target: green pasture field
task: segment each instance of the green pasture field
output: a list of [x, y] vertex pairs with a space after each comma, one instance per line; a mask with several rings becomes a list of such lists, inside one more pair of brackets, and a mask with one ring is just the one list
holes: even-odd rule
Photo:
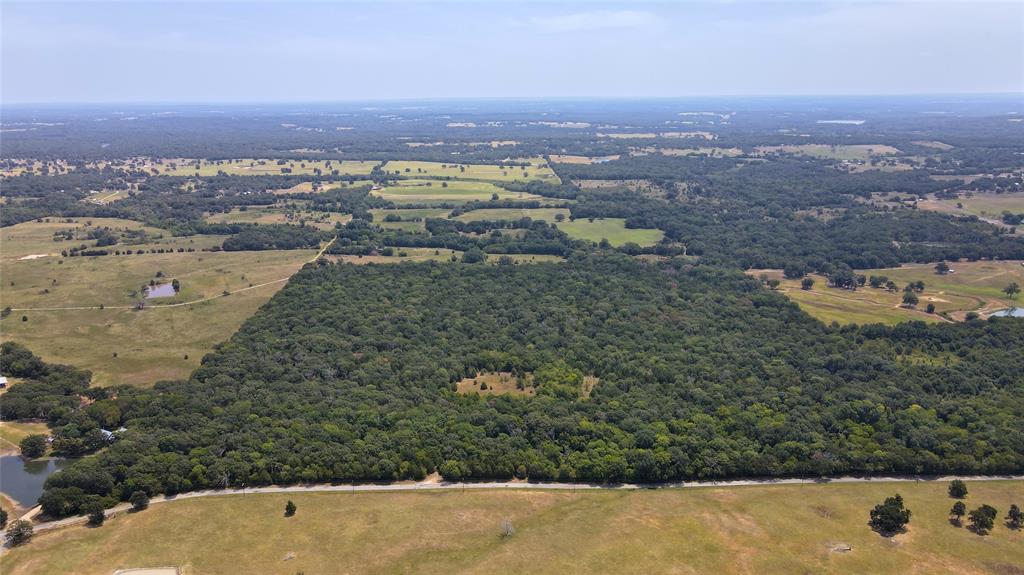
[[222, 171], [230, 175], [283, 175], [282, 168], [291, 168], [289, 175], [314, 175], [317, 168], [321, 169], [321, 176], [330, 176], [334, 170], [338, 170], [340, 175], [368, 175], [379, 162], [375, 161], [335, 160], [287, 160], [285, 164], [279, 165], [276, 159], [259, 159], [199, 160], [199, 169], [195, 169], [196, 159], [177, 159], [163, 159], [161, 164], [151, 161], [143, 164], [142, 168], [150, 172], [155, 169], [158, 175], [185, 176], [213, 176]]
[[512, 208], [476, 209], [452, 218], [459, 221], [467, 222], [478, 221], [500, 221], [517, 220], [526, 217], [536, 220], [542, 220], [551, 223], [555, 223], [555, 215], [562, 214], [567, 221], [569, 217], [569, 210], [565, 208], [525, 208], [521, 209]]
[[324, 230], [334, 229], [336, 223], [346, 223], [352, 219], [351, 214], [346, 214], [300, 209], [290, 209], [285, 206], [271, 206], [267, 207], [249, 207], [244, 210], [236, 207], [227, 213], [210, 214], [204, 219], [209, 223], [244, 223], [309, 225]]
[[[316, 253], [312, 250], [233, 252], [182, 252], [61, 258], [60, 246], [79, 242], [53, 242], [52, 233], [73, 224], [28, 222], [0, 230], [3, 247], [0, 270], [4, 283], [3, 305], [15, 309], [0, 323], [0, 341], [18, 341], [48, 361], [67, 363], [94, 371], [94, 384], [107, 385], [122, 383], [148, 386], [161, 379], [186, 377], [214, 344], [225, 340], [296, 271]], [[173, 239], [163, 230], [148, 229], [154, 235], [166, 235], [152, 246], [192, 246], [219, 245], [225, 236], [200, 236]], [[182, 290], [175, 296], [142, 300], [142, 286], [150, 281], [165, 283], [178, 278]], [[143, 227], [134, 221], [93, 219], [93, 226]], [[194, 305], [160, 307], [210, 298]], [[142, 312], [131, 309], [140, 300], [146, 304]], [[26, 308], [84, 308], [43, 311]], [[46, 257], [22, 259], [45, 253]]]
[[874, 157], [902, 153], [898, 149], [891, 146], [879, 144], [869, 145], [840, 145], [832, 146], [824, 144], [802, 144], [798, 145], [762, 146], [756, 147], [756, 151], [762, 154], [776, 152], [799, 154], [825, 159], [866, 161]]
[[[534, 573], [538, 574], [651, 573], [706, 574], [799, 573], [896, 575], [934, 573], [963, 575], [1016, 573], [1024, 562], [1024, 532], [1007, 529], [1001, 522], [1011, 502], [1021, 504], [1024, 487], [1020, 481], [968, 482], [967, 509], [986, 503], [998, 509], [999, 519], [991, 533], [983, 537], [949, 522], [947, 483], [922, 481], [917, 483], [848, 483], [623, 491], [479, 490], [422, 492], [261, 494], [188, 499], [154, 505], [144, 512], [117, 515], [98, 528], [76, 526], [37, 534], [29, 544], [12, 549], [0, 561], [5, 575], [50, 574], [108, 575], [121, 568], [176, 566], [183, 575], [252, 573], [449, 574]], [[898, 492], [913, 515], [907, 530], [890, 538], [879, 535], [867, 526], [869, 509]], [[282, 516], [288, 499], [298, 506], [294, 517]], [[499, 526], [506, 519], [515, 533], [503, 538]]]
[[410, 179], [398, 181], [392, 184], [374, 190], [370, 193], [398, 204], [439, 203], [463, 203], [476, 200], [483, 201], [491, 200], [495, 193], [500, 200], [534, 200], [543, 198], [532, 194], [508, 191], [489, 182], [456, 180], [443, 182], [435, 180]]
[[384, 168], [388, 173], [415, 178], [420, 177], [442, 178], [449, 177], [456, 179], [508, 182], [538, 180], [553, 183], [560, 183], [559, 178], [543, 158], [524, 158], [515, 160], [519, 162], [529, 162], [531, 166], [527, 168], [480, 164], [465, 164], [417, 161], [388, 161]]
[[[426, 228], [424, 220], [428, 218], [446, 218], [450, 211], [446, 209], [430, 208], [398, 208], [396, 209], [373, 209], [369, 210], [373, 217], [373, 223], [387, 229], [398, 229], [408, 231], [422, 231]], [[420, 221], [411, 221], [389, 222], [383, 221], [388, 214], [394, 214], [406, 219], [420, 218]]]
[[605, 238], [613, 246], [620, 246], [631, 242], [643, 246], [653, 245], [661, 241], [664, 234], [661, 230], [653, 229], [629, 229], [625, 227], [625, 220], [618, 218], [605, 218], [592, 221], [585, 219], [578, 219], [572, 222], [568, 221], [557, 224], [558, 228], [570, 236], [576, 239], [598, 242]]
[[[969, 196], [965, 193], [956, 199], [931, 199], [918, 202], [918, 208], [927, 209], [954, 214], [971, 215], [989, 219], [1000, 220], [1004, 211], [1008, 211], [1015, 214], [1024, 213], [1024, 192], [999, 194], [993, 193], [974, 193]], [[957, 207], [958, 203], [962, 204], [962, 208]]]
[[[942, 275], [935, 273], [934, 264], [907, 264], [902, 267], [857, 271], [864, 276], [886, 276], [898, 285], [900, 291], [890, 292], [865, 286], [854, 291], [828, 287], [826, 277], [814, 275], [815, 283], [811, 290], [801, 290], [799, 280], [785, 280], [778, 270], [764, 274], [781, 280], [780, 290], [800, 305], [806, 312], [827, 323], [834, 321], [842, 324], [855, 323], [861, 324], [870, 323], [897, 324], [904, 321], [919, 320], [931, 322], [945, 321], [941, 314], [961, 321], [970, 310], [983, 316], [997, 310], [1021, 304], [1021, 295], [1015, 300], [1009, 298], [1001, 290], [1013, 281], [1024, 287], [1024, 268], [1019, 261], [950, 262], [953, 273]], [[902, 289], [906, 284], [919, 281], [925, 282], [925, 291], [919, 294], [919, 304], [913, 309], [902, 306]], [[925, 309], [929, 302], [935, 305], [935, 314], [927, 314]], [[757, 276], [765, 272], [754, 270], [749, 274]]]

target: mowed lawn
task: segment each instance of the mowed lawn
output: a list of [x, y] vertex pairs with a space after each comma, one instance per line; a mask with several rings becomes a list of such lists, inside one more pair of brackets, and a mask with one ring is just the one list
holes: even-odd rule
[[570, 236], [576, 239], [598, 242], [605, 238], [613, 246], [620, 246], [631, 242], [643, 246], [649, 246], [658, 243], [665, 234], [660, 230], [654, 229], [630, 229], [625, 227], [625, 220], [618, 218], [602, 218], [591, 221], [587, 219], [578, 219], [574, 221], [566, 221], [557, 224], [558, 228]]
[[[157, 254], [61, 258], [58, 247], [79, 242], [52, 242], [53, 224], [39, 224], [32, 222], [3, 229], [4, 251], [0, 264], [4, 285], [3, 305], [15, 309], [0, 325], [0, 341], [19, 341], [48, 361], [67, 363], [94, 371], [94, 384], [107, 385], [122, 383], [148, 386], [161, 379], [187, 377], [213, 345], [230, 337], [238, 327], [277, 291], [293, 273], [316, 253], [312, 250], [240, 252], [176, 252]], [[178, 278], [182, 290], [175, 296], [145, 300], [147, 308], [140, 312], [130, 308], [142, 298], [142, 287], [150, 281], [165, 282]], [[203, 237], [173, 238], [168, 245], [201, 245], [208, 240]], [[159, 307], [212, 297], [206, 302], [174, 307]], [[53, 254], [34, 259], [22, 259], [27, 255]], [[89, 309], [57, 309], [46, 311], [33, 308], [80, 308]]]
[[570, 211], [566, 208], [525, 208], [521, 209], [511, 208], [494, 208], [474, 210], [462, 214], [452, 219], [465, 222], [480, 221], [501, 221], [516, 220], [527, 217], [536, 220], [542, 220], [551, 223], [556, 223], [556, 215], [561, 214], [567, 221]]
[[[1001, 525], [1010, 503], [1024, 501], [1024, 483], [1008, 482], [969, 482], [968, 510], [987, 502], [999, 511], [999, 521], [991, 534], [983, 537], [949, 523], [947, 513], [952, 504], [945, 482], [803, 485], [590, 492], [542, 491], [474, 491], [458, 492], [288, 494], [233, 496], [180, 501], [155, 505], [145, 512], [117, 516], [95, 529], [78, 526], [38, 535], [28, 545], [11, 550], [0, 562], [5, 575], [54, 574], [109, 575], [119, 568], [177, 566], [184, 575], [252, 573], [449, 574], [535, 573], [546, 574], [634, 573], [727, 574], [859, 573], [904, 575], [908, 573], [999, 574], [1017, 573], [1024, 562], [1024, 534]], [[908, 531], [891, 539], [880, 536], [866, 525], [870, 508], [895, 493], [901, 494], [913, 515]], [[297, 515], [286, 519], [282, 511], [288, 498], [297, 504]], [[507, 518], [516, 532], [503, 539], [499, 526]]]
[[543, 158], [521, 158], [514, 161], [521, 163], [530, 163], [528, 167], [514, 166], [503, 166], [492, 164], [447, 164], [439, 162], [415, 161], [388, 161], [384, 168], [388, 173], [411, 177], [429, 177], [433, 178], [446, 177], [457, 179], [499, 181], [497, 182], [509, 182], [538, 180], [557, 184], [561, 181]]
[[452, 180], [448, 181], [411, 179], [400, 180], [393, 184], [372, 191], [373, 194], [398, 204], [441, 203], [463, 203], [476, 200], [484, 201], [490, 200], [496, 195], [499, 200], [537, 200], [543, 198], [533, 194], [509, 191], [488, 182]]
[[[801, 290], [799, 280], [786, 280], [778, 270], [764, 274], [781, 280], [780, 290], [800, 305], [808, 313], [824, 322], [893, 324], [913, 320], [933, 322], [944, 320], [936, 314], [943, 313], [956, 320], [962, 320], [968, 311], [975, 311], [982, 315], [1007, 307], [1024, 305], [1024, 297], [1018, 295], [1016, 300], [1008, 298], [1002, 289], [1012, 282], [1024, 287], [1024, 268], [1019, 261], [950, 262], [953, 273], [941, 275], [935, 273], [933, 264], [908, 264], [901, 267], [857, 271], [864, 276], [885, 276], [897, 284], [899, 291], [891, 292], [866, 286], [853, 291], [829, 287], [826, 277], [814, 275], [815, 283], [811, 290]], [[910, 282], [924, 281], [925, 291], [919, 294], [919, 304], [913, 309], [902, 307], [903, 287]], [[927, 314], [925, 310], [929, 302], [935, 306], [935, 314]], [[748, 273], [754, 276], [762, 275], [762, 271], [754, 270]]]

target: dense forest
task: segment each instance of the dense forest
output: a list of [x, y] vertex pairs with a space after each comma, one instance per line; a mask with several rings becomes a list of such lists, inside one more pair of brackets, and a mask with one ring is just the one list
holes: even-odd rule
[[[1024, 323], [1008, 318], [937, 327], [915, 322], [893, 327], [830, 328], [808, 317], [783, 296], [765, 290], [738, 272], [672, 262], [654, 265], [615, 255], [578, 257], [566, 264], [509, 265], [463, 264], [352, 265], [319, 263], [309, 265], [186, 381], [160, 383], [152, 390], [121, 388], [108, 392], [127, 430], [112, 446], [48, 479], [43, 503], [50, 514], [72, 513], [93, 498], [123, 499], [140, 488], [152, 494], [227, 485], [419, 478], [437, 470], [448, 479], [524, 477], [535, 480], [618, 482], [744, 476], [901, 472], [996, 473], [1024, 469], [1024, 363]], [[488, 371], [509, 372], [527, 380], [534, 394], [481, 395], [455, 393], [458, 380]], [[582, 384], [589, 377], [599, 378], [591, 391]]]

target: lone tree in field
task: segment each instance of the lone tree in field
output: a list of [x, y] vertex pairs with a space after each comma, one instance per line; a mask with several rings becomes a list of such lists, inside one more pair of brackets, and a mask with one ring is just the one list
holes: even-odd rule
[[951, 498], [962, 499], [967, 496], [968, 490], [965, 482], [959, 479], [955, 479], [951, 481], [948, 489], [948, 493]]
[[943, 275], [949, 273], [950, 269], [949, 265], [943, 261], [935, 265], [935, 270], [937, 274]]
[[1011, 504], [1006, 519], [1006, 526], [1013, 530], [1021, 529], [1022, 525], [1024, 525], [1024, 512], [1015, 504]]
[[16, 546], [26, 543], [31, 539], [33, 532], [33, 528], [30, 522], [23, 520], [16, 520], [7, 529], [5, 536], [7, 543], [12, 546]]
[[808, 277], [804, 277], [801, 281], [801, 290], [809, 291], [813, 286], [815, 282], [814, 278]]
[[24, 457], [31, 459], [42, 457], [45, 453], [47, 448], [47, 439], [45, 435], [37, 434], [33, 434], [25, 437], [21, 440], [19, 446]]
[[288, 500], [285, 507], [285, 516], [288, 517], [294, 516], [296, 512], [297, 508], [293, 501]]
[[1017, 294], [1019, 294], [1021, 290], [1020, 286], [1016, 282], [1012, 282], [1003, 289], [1003, 291], [1006, 295], [1012, 299], [1016, 299]]
[[908, 291], [904, 293], [902, 300], [903, 305], [907, 307], [913, 307], [917, 305], [920, 299], [912, 292]]
[[958, 526], [962, 524], [962, 519], [966, 512], [966, 508], [965, 504], [961, 501], [955, 502], [950, 511], [951, 518]]
[[986, 504], [984, 504], [978, 508], [973, 510], [968, 514], [968, 518], [971, 525], [971, 529], [980, 535], [984, 535], [993, 528], [998, 513], [996, 509]]
[[510, 519], [505, 518], [501, 521], [500, 525], [500, 529], [501, 537], [506, 538], [514, 535], [515, 531], [514, 527]]
[[180, 283], [178, 279], [173, 279], [171, 283], [173, 291], [177, 294], [180, 290]]
[[903, 499], [898, 493], [892, 497], [886, 498], [882, 504], [877, 505], [871, 510], [869, 525], [878, 532], [884, 535], [890, 535], [902, 531], [909, 522], [911, 517], [911, 511], [905, 508]]
[[129, 498], [129, 503], [131, 503], [133, 510], [137, 512], [147, 509], [150, 501], [149, 497], [146, 492], [140, 490], [132, 493]]

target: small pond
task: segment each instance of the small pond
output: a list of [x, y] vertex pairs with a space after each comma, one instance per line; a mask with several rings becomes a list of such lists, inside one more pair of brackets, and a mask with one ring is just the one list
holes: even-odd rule
[[34, 506], [42, 493], [45, 480], [51, 474], [67, 465], [69, 460], [58, 458], [52, 458], [33, 460], [26, 460], [17, 455], [5, 455], [0, 457], [0, 491], [17, 502], [20, 506], [28, 508]]
[[166, 283], [164, 284], [160, 284], [148, 287], [146, 291], [146, 298], [149, 299], [156, 298], [171, 297], [175, 295], [175, 292], [171, 283]]
[[1020, 307], [1015, 307], [996, 311], [989, 315], [999, 317], [1020, 317], [1024, 318], [1024, 308]]

